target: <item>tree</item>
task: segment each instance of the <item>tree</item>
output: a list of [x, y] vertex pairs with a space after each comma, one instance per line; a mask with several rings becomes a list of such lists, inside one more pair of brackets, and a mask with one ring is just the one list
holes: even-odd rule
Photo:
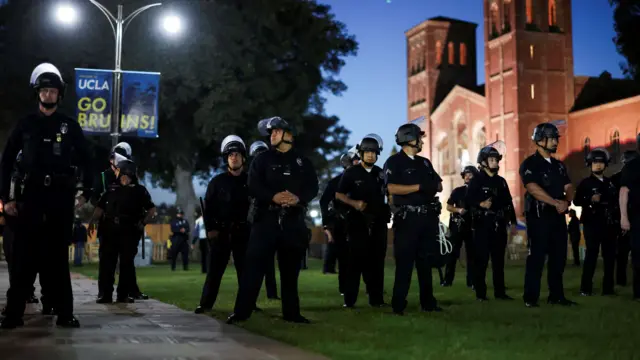
[[640, 34], [640, 0], [609, 0], [610, 4], [614, 7], [614, 27], [616, 34], [613, 40], [616, 45], [618, 53], [625, 57], [626, 63], [621, 63], [621, 68], [626, 76], [634, 79], [640, 82], [640, 37], [637, 36]]
[[[258, 138], [256, 124], [259, 119], [277, 115], [295, 123], [303, 134], [296, 140], [305, 155], [310, 157], [321, 174], [331, 174], [327, 169], [334, 165], [337, 154], [345, 150], [348, 131], [338, 124], [338, 117], [325, 115], [323, 91], [339, 96], [347, 87], [335, 77], [344, 64], [343, 57], [356, 54], [357, 44], [352, 36], [347, 34], [344, 24], [336, 21], [328, 6], [305, 0], [272, 0], [257, 2], [240, 2], [233, 0], [214, 0], [197, 2], [176, 1], [165, 5], [176, 8], [188, 20], [187, 34], [178, 41], [167, 40], [149, 29], [156, 27], [156, 18], [146, 14], [137, 18], [127, 30], [123, 50], [123, 69], [161, 71], [159, 139], [131, 139], [134, 155], [142, 170], [150, 172], [153, 184], [176, 191], [177, 203], [188, 215], [193, 214], [196, 204], [192, 175], [208, 178], [212, 169], [219, 165], [219, 144], [225, 136], [233, 133], [241, 136], [248, 143]], [[8, 7], [9, 19], [8, 36], [23, 56], [21, 61], [12, 61], [4, 75], [19, 74], [22, 85], [29, 67], [41, 60], [33, 50], [45, 48], [42, 42], [67, 43], [69, 34], [59, 29], [43, 34], [42, 24], [49, 21], [50, 1], [14, 1]], [[108, 25], [97, 10], [85, 4], [82, 13], [95, 14], [91, 23], [82, 24], [84, 31], [75, 34], [82, 47], [69, 49], [54, 49], [47, 59], [68, 69], [80, 67], [112, 68], [113, 39], [104, 35]], [[116, 0], [102, 1], [109, 9], [115, 9]], [[22, 18], [30, 17], [26, 25], [20, 24]], [[97, 145], [104, 143], [106, 139], [95, 139]], [[23, 25], [32, 27], [24, 32]]]

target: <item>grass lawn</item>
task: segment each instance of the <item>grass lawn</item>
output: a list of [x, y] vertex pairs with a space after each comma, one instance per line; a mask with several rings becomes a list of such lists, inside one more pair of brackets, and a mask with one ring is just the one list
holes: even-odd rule
[[[302, 271], [300, 278], [301, 313], [313, 321], [313, 325], [298, 325], [286, 323], [280, 319], [280, 302], [267, 300], [263, 287], [258, 305], [266, 311], [252, 315], [252, 319], [240, 325], [249, 330], [315, 352], [324, 354], [333, 359], [468, 359], [472, 360], [525, 359], [545, 360], [556, 359], [640, 359], [640, 303], [631, 301], [631, 288], [617, 288], [621, 296], [584, 298], [577, 296], [581, 270], [568, 265], [565, 274], [565, 287], [568, 297], [580, 303], [578, 307], [568, 308], [546, 305], [546, 290], [541, 295], [541, 308], [526, 309], [521, 300], [524, 269], [523, 265], [509, 265], [506, 272], [508, 293], [518, 300], [510, 302], [492, 300], [491, 277], [488, 273], [490, 302], [477, 304], [474, 294], [464, 284], [464, 269], [459, 269], [454, 287], [448, 288], [435, 287], [436, 296], [446, 312], [433, 314], [420, 313], [415, 271], [406, 315], [402, 317], [391, 315], [391, 309], [370, 309], [363, 289], [356, 310], [342, 309], [342, 298], [337, 290], [337, 275], [322, 275], [320, 260], [310, 260], [310, 270]], [[199, 264], [193, 264], [192, 270], [171, 272], [168, 265], [161, 264], [137, 270], [140, 288], [151, 297], [192, 311], [198, 303], [204, 278], [199, 271]], [[224, 277], [219, 297], [212, 316], [224, 320], [232, 310], [237, 288], [234, 268], [230, 265]], [[387, 268], [385, 286], [389, 303], [393, 284], [394, 267], [391, 263]], [[97, 277], [97, 266], [92, 265], [73, 270], [93, 277]], [[597, 292], [601, 283], [601, 264], [599, 264], [595, 286]], [[436, 285], [439, 281], [435, 270], [433, 276]], [[546, 289], [545, 276], [542, 289]]]

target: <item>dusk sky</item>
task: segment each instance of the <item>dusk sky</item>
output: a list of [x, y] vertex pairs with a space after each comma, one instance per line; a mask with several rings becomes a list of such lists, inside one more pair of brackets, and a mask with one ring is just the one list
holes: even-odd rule
[[[484, 83], [484, 73], [483, 0], [325, 0], [321, 2], [331, 5], [337, 20], [345, 23], [349, 32], [354, 35], [359, 44], [358, 56], [346, 59], [346, 64], [339, 76], [349, 88], [341, 97], [330, 97], [326, 106], [327, 113], [338, 116], [344, 126], [351, 130], [350, 145], [354, 145], [363, 136], [372, 132], [380, 135], [384, 142], [384, 151], [377, 165], [382, 166], [395, 142], [394, 135], [398, 126], [407, 121], [406, 54], [405, 31], [428, 18], [440, 15], [460, 19], [478, 24], [477, 37], [478, 83]], [[617, 53], [612, 40], [614, 34], [612, 12], [607, 0], [573, 1], [572, 11], [573, 19], [574, 75], [598, 76], [604, 69], [616, 77], [622, 76], [619, 64], [624, 59]], [[154, 188], [151, 193], [156, 203], [165, 202], [171, 204], [175, 201], [175, 196], [167, 191]], [[201, 197], [205, 189], [198, 185], [195, 192]]]

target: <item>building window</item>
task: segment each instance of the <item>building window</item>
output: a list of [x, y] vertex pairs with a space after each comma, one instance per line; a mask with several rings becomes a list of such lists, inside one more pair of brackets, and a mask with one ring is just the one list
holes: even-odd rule
[[526, 0], [526, 23], [528, 24], [532, 24], [533, 22], [533, 3], [532, 5], [533, 0]]
[[454, 46], [453, 42], [449, 42], [448, 45], [448, 58], [449, 64], [454, 64], [455, 59]]
[[618, 160], [620, 157], [620, 138], [619, 131], [615, 130], [611, 136], [611, 143], [612, 149], [611, 162], [615, 164]]
[[499, 18], [499, 10], [498, 6], [495, 1], [491, 4], [490, 13], [490, 27], [491, 31], [490, 38], [494, 38], [499, 36], [498, 28]]
[[504, 33], [510, 32], [511, 30], [510, 19], [511, 21], [511, 0], [504, 0], [503, 9], [503, 24], [502, 28]]
[[442, 45], [441, 41], [438, 41], [437, 40], [435, 49], [436, 53], [436, 65], [440, 65], [442, 60]]
[[466, 45], [465, 43], [461, 43], [460, 46], [460, 65], [461, 65], [465, 66], [467, 63], [467, 52]]
[[549, 0], [548, 3], [549, 26], [557, 26], [557, 11], [556, 1], [554, 0]]
[[586, 137], [584, 141], [584, 142], [583, 150], [584, 154], [585, 159], [588, 155], [591, 149], [590, 146], [590, 138], [588, 137]]
[[534, 57], [534, 45], [530, 45], [529, 49], [530, 51], [530, 58], [533, 59]]
[[535, 99], [535, 86], [536, 85], [532, 84], [530, 86], [530, 93], [531, 99]]

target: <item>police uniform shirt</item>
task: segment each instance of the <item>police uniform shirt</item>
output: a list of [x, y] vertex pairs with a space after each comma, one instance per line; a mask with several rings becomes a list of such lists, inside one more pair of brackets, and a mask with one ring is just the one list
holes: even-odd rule
[[[33, 177], [51, 175], [64, 175], [75, 176], [71, 167], [76, 164], [82, 171], [85, 186], [92, 185], [92, 176], [89, 150], [81, 128], [76, 121], [58, 112], [54, 112], [51, 116], [46, 116], [41, 113], [34, 114], [21, 119], [13, 130], [8, 139], [2, 155], [2, 161], [0, 165], [0, 197], [6, 202], [9, 196], [11, 179], [11, 175], [18, 152], [22, 150], [22, 166], [25, 172], [30, 173]], [[83, 195], [87, 200], [90, 194], [88, 190], [85, 190]], [[78, 164], [72, 162], [73, 157], [78, 160]]]
[[628, 217], [633, 217], [640, 216], [640, 158], [636, 158], [625, 164], [623, 169], [620, 183], [621, 187], [627, 187], [629, 190], [628, 204], [629, 210]]
[[98, 202], [98, 207], [104, 210], [105, 219], [108, 221], [118, 216], [120, 222], [133, 225], [142, 220], [145, 212], [155, 207], [150, 195], [145, 187], [137, 183], [134, 183], [124, 186], [115, 187], [104, 193]]
[[227, 227], [233, 223], [237, 224], [246, 222], [249, 208], [249, 196], [247, 184], [247, 174], [243, 171], [240, 175], [236, 176], [228, 172], [221, 173], [212, 179], [208, 185], [205, 197], [205, 215], [204, 219], [205, 225], [207, 231], [219, 231]]
[[[468, 189], [468, 185], [464, 185], [454, 189], [451, 194], [446, 204], [453, 206], [457, 209], [462, 208], [469, 210], [468, 207], [466, 205], [466, 197]], [[469, 211], [468, 211], [463, 215], [456, 213], [452, 213], [450, 218], [449, 227], [452, 228], [454, 224], [454, 220], [458, 218], [462, 218], [467, 223], [471, 220]]]
[[363, 212], [376, 217], [384, 217], [388, 211], [385, 212], [386, 208], [385, 199], [386, 194], [384, 184], [384, 178], [382, 169], [375, 165], [368, 171], [361, 165], [350, 167], [345, 171], [339, 183], [337, 192], [347, 195], [351, 200], [362, 201], [367, 204]]
[[[336, 217], [336, 210], [345, 207], [343, 203], [335, 199], [335, 195], [337, 191], [339, 184], [343, 174], [341, 173], [330, 180], [327, 185], [320, 199], [320, 205], [322, 217], [322, 222], [324, 227], [330, 227], [335, 225]], [[330, 205], [334, 208], [331, 210], [329, 209]]]
[[433, 184], [434, 192], [430, 194], [420, 191], [404, 195], [392, 195], [392, 202], [394, 206], [400, 206], [407, 205], [418, 206], [425, 205], [432, 202], [437, 192], [438, 185], [443, 181], [433, 167], [430, 161], [426, 158], [416, 155], [412, 158], [407, 155], [403, 150], [388, 158], [385, 164], [385, 183], [387, 187], [389, 184], [402, 185], [410, 185], [423, 184], [429, 182]]
[[[515, 224], [516, 220], [515, 211], [513, 207], [511, 194], [505, 179], [497, 174], [490, 176], [485, 171], [481, 171], [470, 180], [466, 198], [468, 206], [476, 210], [483, 211], [487, 210], [496, 213], [502, 212], [506, 221]], [[480, 203], [487, 200], [491, 198], [491, 206], [488, 210], [480, 207]]]
[[292, 149], [286, 152], [281, 152], [274, 149], [269, 149], [258, 156], [252, 161], [248, 176], [248, 185], [250, 195], [256, 198], [258, 207], [261, 208], [276, 205], [272, 200], [277, 193], [288, 191], [299, 197], [299, 203], [302, 207], [307, 205], [318, 195], [318, 179], [315, 170], [310, 161], [296, 150]]
[[[617, 196], [618, 192], [614, 185], [609, 178], [605, 177], [601, 180], [593, 174], [581, 181], [577, 188], [573, 202], [577, 206], [582, 207], [582, 221], [586, 222], [594, 220], [604, 220], [603, 216], [606, 216], [605, 209], [613, 210], [618, 208], [618, 200]], [[592, 196], [596, 194], [601, 194], [599, 203], [592, 202]], [[614, 211], [609, 214], [616, 217], [618, 216], [615, 213], [619, 211]]]
[[[548, 160], [543, 157], [538, 151], [524, 160], [520, 167], [519, 172], [521, 178], [524, 186], [531, 183], [534, 183], [541, 187], [548, 195], [555, 199], [560, 200], [565, 198], [565, 192], [564, 187], [571, 183], [566, 167], [562, 162], [552, 157]], [[527, 192], [527, 196], [530, 196]]]
[[91, 200], [91, 203], [95, 205], [102, 195], [110, 188], [119, 186], [117, 178], [113, 170], [110, 168], [101, 173], [95, 180], [93, 186], [93, 192]]

